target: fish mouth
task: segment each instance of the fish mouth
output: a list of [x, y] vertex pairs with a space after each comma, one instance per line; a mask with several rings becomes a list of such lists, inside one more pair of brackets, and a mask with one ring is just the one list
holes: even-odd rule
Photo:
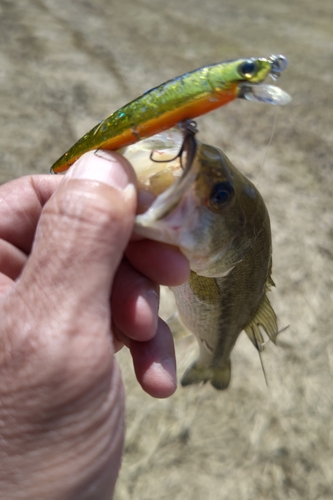
[[[219, 266], [217, 271], [215, 264], [229, 249], [233, 242], [234, 236], [222, 247], [214, 250], [207, 251], [208, 240], [203, 248], [198, 248], [196, 237], [201, 208], [200, 203], [193, 192], [196, 179], [201, 165], [193, 159], [200, 144], [195, 139], [193, 143], [194, 133], [188, 137], [188, 123], [186, 127], [182, 125], [156, 135], [125, 148], [121, 152], [132, 164], [137, 175], [138, 181], [138, 188], [139, 212], [135, 219], [134, 234], [146, 238], [172, 245], [178, 247], [190, 262], [191, 269], [201, 276], [212, 277], [224, 277], [233, 269], [235, 262], [227, 268]], [[188, 147], [184, 147], [188, 140]]]
[[127, 147], [120, 151], [132, 164], [137, 175], [138, 183], [138, 196], [139, 214], [135, 217], [134, 234], [167, 243], [177, 245], [177, 234], [184, 221], [180, 218], [176, 219], [161, 231], [161, 223], [179, 204], [184, 195], [195, 181], [199, 169], [193, 160], [196, 152], [196, 141], [194, 137], [196, 130], [190, 121], [190, 129], [188, 124], [183, 124]]
[[201, 166], [194, 159], [199, 145], [195, 138], [196, 129], [193, 122], [188, 122], [127, 147], [121, 152], [132, 164], [137, 175], [138, 183], [138, 198], [139, 212], [135, 219], [134, 228], [134, 234], [143, 237], [158, 241], [178, 247], [191, 263], [191, 269], [201, 273], [207, 265], [207, 251], [201, 252], [196, 246], [196, 242], [193, 235], [199, 222], [200, 203], [192, 191]]

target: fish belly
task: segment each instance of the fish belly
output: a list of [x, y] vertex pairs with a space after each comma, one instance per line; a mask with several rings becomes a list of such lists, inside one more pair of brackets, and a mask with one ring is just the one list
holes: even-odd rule
[[[181, 384], [185, 386], [193, 384], [204, 383], [210, 381], [215, 388], [221, 390], [225, 389], [229, 386], [231, 372], [230, 353], [228, 348], [221, 351], [220, 347], [221, 343], [219, 338], [221, 315], [221, 310], [220, 295], [214, 279], [207, 278], [203, 278], [205, 287], [200, 294], [196, 293], [197, 289], [193, 286], [193, 274], [192, 279], [180, 286], [172, 288], [175, 298], [180, 317], [186, 328], [194, 334], [197, 339], [199, 346], [199, 357], [186, 371], [181, 380]], [[206, 286], [209, 285], [209, 293]]]

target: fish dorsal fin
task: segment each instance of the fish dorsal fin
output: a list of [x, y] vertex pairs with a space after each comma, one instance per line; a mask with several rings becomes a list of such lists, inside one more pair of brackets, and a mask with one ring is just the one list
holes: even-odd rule
[[[254, 345], [259, 351], [263, 351], [264, 347], [264, 340], [260, 328], [261, 327], [264, 329], [270, 339], [275, 343], [277, 338], [278, 330], [277, 320], [276, 315], [266, 294], [265, 293], [259, 306], [252, 320], [248, 323], [244, 329], [246, 333]], [[266, 291], [269, 291], [269, 286], [266, 286]]]

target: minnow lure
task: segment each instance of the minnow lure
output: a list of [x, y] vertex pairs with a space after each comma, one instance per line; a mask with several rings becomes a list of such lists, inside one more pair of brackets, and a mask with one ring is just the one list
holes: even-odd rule
[[171, 128], [177, 124], [197, 117], [224, 105], [237, 98], [243, 98], [254, 101], [267, 102], [271, 104], [286, 104], [291, 99], [283, 90], [271, 85], [258, 85], [270, 74], [275, 80], [287, 65], [286, 57], [273, 55], [269, 58], [259, 58], [241, 59], [219, 63], [198, 69], [168, 81], [148, 91], [141, 96], [127, 104], [98, 124], [74, 144], [51, 168], [51, 173], [60, 173], [65, 171], [85, 152], [96, 149], [116, 150], [134, 143]]

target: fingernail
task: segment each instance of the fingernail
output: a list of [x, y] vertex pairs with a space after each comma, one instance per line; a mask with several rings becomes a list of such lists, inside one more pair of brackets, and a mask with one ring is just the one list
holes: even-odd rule
[[66, 175], [67, 178], [78, 179], [87, 179], [102, 182], [123, 192], [129, 184], [129, 176], [124, 165], [123, 166], [118, 157], [112, 156], [111, 152], [109, 153], [103, 150], [103, 155], [101, 155], [101, 150], [97, 156], [93, 150], [84, 155], [71, 167]]

